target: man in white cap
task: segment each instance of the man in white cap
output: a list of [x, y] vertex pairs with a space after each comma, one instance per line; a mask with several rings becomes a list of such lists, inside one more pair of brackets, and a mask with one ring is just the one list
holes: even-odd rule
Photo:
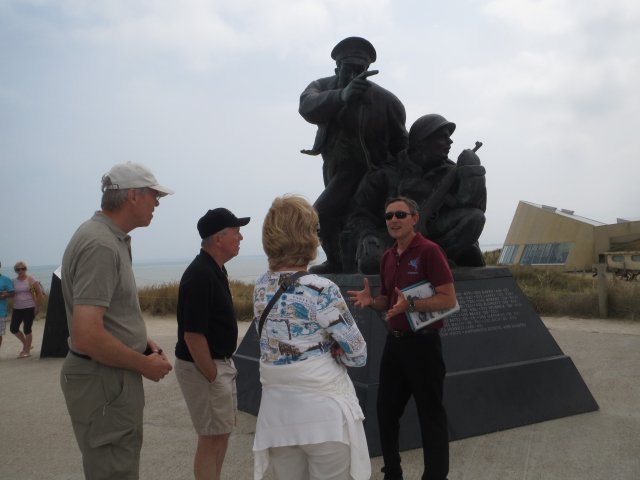
[[[385, 181], [395, 171], [396, 155], [407, 147], [408, 138], [405, 126], [406, 115], [404, 106], [394, 94], [367, 79], [378, 71], [368, 71], [369, 65], [376, 61], [376, 51], [370, 42], [360, 37], [348, 37], [338, 43], [331, 52], [331, 56], [336, 62], [335, 75], [317, 80], [308, 85], [300, 97], [299, 112], [305, 120], [319, 127], [313, 148], [301, 152], [313, 155], [321, 154], [323, 159], [323, 173], [325, 189], [314, 205], [318, 213], [320, 222], [320, 239], [327, 258], [326, 263], [311, 268], [314, 273], [353, 273], [352, 268], [343, 268], [343, 257], [349, 262], [353, 260], [356, 252], [345, 247], [350, 241], [341, 241], [340, 236], [349, 216], [353, 196], [363, 197], [359, 201], [366, 205], [365, 214], [370, 210], [376, 211], [376, 221], [384, 212], [385, 198], [377, 198], [379, 176]], [[362, 187], [356, 192], [366, 174], [368, 178]]]
[[219, 480], [230, 434], [236, 422], [237, 405], [236, 378], [237, 373], [232, 357], [237, 345], [238, 329], [225, 264], [239, 253], [240, 243], [243, 238], [239, 228], [249, 223], [250, 217], [238, 218], [226, 208], [216, 208], [207, 212], [196, 224], [201, 238], [201, 250], [185, 271], [180, 282], [177, 307], [178, 339], [175, 350], [175, 372], [187, 405], [198, 440], [194, 463], [194, 475], [196, 480]]
[[138, 294], [133, 272], [129, 232], [138, 227], [148, 226], [161, 197], [174, 192], [159, 184], [151, 171], [141, 165], [129, 162], [115, 166], [102, 177], [102, 209], [77, 229], [64, 252], [61, 279], [69, 332], [69, 351], [61, 370], [61, 385], [77, 441], [82, 454], [85, 478], [94, 480], [103, 479], [133, 480], [139, 478], [139, 462], [142, 439], [144, 396], [142, 377], [155, 381], [162, 379], [172, 368], [161, 348], [148, 337], [139, 304]]

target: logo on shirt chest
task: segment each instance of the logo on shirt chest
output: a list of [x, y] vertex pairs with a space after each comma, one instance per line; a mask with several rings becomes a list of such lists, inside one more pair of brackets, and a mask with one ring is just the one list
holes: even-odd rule
[[409, 270], [407, 273], [410, 275], [418, 275], [419, 261], [419, 257], [415, 257], [417, 258], [411, 259], [409, 260], [408, 264]]

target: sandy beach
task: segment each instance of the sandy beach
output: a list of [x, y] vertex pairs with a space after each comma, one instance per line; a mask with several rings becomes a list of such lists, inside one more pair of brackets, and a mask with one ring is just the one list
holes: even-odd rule
[[[600, 407], [599, 411], [573, 416], [452, 442], [450, 480], [594, 480], [598, 479], [635, 480], [640, 478], [640, 385], [637, 372], [640, 365], [640, 322], [605, 320], [581, 320], [566, 318], [544, 318], [544, 322], [566, 355], [571, 357]], [[19, 341], [7, 331], [0, 349], [0, 449], [3, 459], [0, 463], [0, 480], [82, 480], [81, 461], [59, 386], [59, 372], [62, 359], [39, 359], [44, 320], [34, 323], [34, 349], [30, 358], [16, 359], [20, 346]], [[141, 463], [141, 479], [166, 480], [191, 479], [196, 437], [174, 375], [158, 383], [146, 381], [145, 437]], [[240, 412], [237, 428], [232, 435], [223, 472], [223, 479], [252, 479], [252, 448], [255, 417]], [[176, 339], [174, 318], [147, 317], [148, 332], [171, 356]], [[406, 479], [420, 479], [422, 458], [420, 449], [402, 453]], [[372, 458], [373, 479], [380, 479], [381, 457]], [[241, 323], [241, 332], [249, 325]]]

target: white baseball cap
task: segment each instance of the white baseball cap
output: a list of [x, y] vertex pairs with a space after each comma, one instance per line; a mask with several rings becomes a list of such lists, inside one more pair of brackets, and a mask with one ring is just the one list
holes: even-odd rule
[[103, 188], [109, 190], [114, 190], [134, 188], [150, 188], [155, 190], [163, 196], [173, 194], [173, 190], [167, 187], [160, 185], [151, 171], [143, 165], [131, 162], [119, 164], [112, 167], [110, 171], [103, 176], [109, 178], [111, 184]]

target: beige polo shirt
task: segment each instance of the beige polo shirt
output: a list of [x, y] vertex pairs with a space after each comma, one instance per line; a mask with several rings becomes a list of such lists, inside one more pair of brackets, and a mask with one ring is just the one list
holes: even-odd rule
[[[73, 305], [90, 305], [106, 307], [104, 318], [104, 328], [126, 345], [139, 352], [144, 352], [147, 342], [147, 332], [140, 308], [137, 289], [132, 268], [130, 237], [120, 229], [103, 212], [96, 212], [92, 218], [81, 225], [70, 240], [63, 256], [61, 281], [70, 335], [73, 330]], [[76, 351], [71, 335], [69, 341], [69, 347]]]

